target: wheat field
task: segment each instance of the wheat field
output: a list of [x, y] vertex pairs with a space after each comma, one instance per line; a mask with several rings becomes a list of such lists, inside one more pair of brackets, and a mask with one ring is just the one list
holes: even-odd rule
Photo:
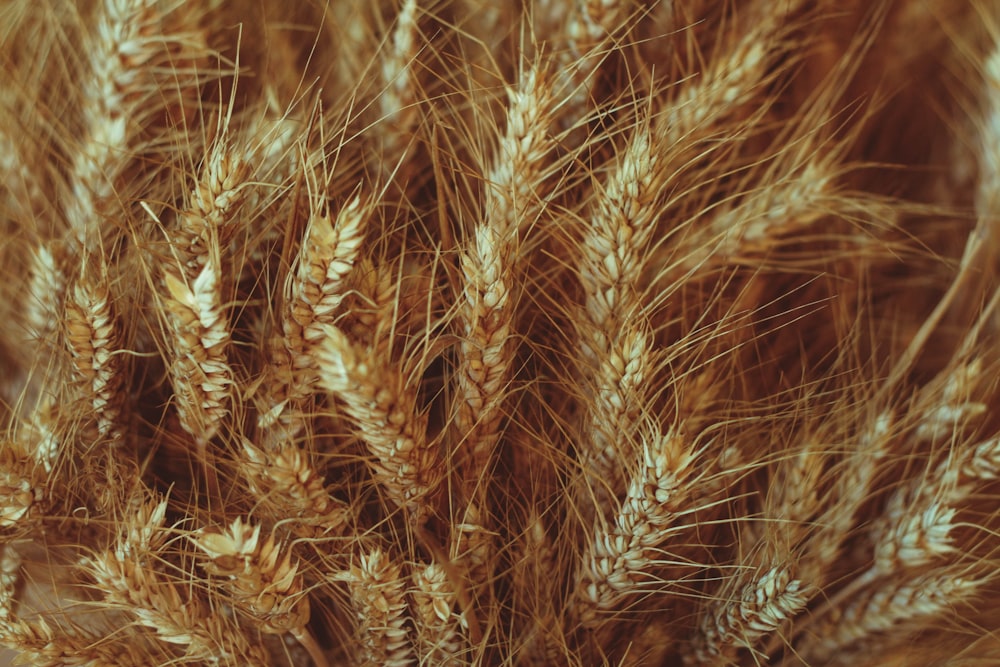
[[1000, 665], [1000, 314], [1000, 7], [995, 0], [525, 0], [510, 3], [481, 0], [5, 0], [0, 18], [0, 664], [55, 665], [409, 666]]

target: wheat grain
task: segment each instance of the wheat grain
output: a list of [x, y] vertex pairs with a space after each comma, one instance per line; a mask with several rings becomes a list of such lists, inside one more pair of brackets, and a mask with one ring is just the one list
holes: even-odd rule
[[834, 562], [843, 542], [850, 533], [857, 513], [873, 491], [872, 485], [877, 475], [879, 461], [886, 456], [892, 433], [892, 413], [883, 412], [866, 424], [865, 429], [853, 443], [843, 463], [845, 469], [838, 478], [835, 489], [830, 496], [836, 500], [817, 521], [819, 528], [810, 540], [809, 548], [815, 555], [815, 560], [809, 560], [809, 568], [802, 575], [805, 580], [812, 581], [820, 579], [826, 566]]

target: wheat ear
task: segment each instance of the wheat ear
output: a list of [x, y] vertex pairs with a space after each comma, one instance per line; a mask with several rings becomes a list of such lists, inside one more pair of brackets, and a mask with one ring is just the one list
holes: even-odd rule
[[163, 527], [167, 505], [166, 500], [156, 503], [146, 503], [132, 520], [125, 536], [120, 537], [114, 548], [100, 552], [86, 561], [86, 566], [108, 603], [121, 606], [134, 616], [138, 624], [152, 630], [161, 641], [184, 649], [188, 657], [215, 665], [266, 665], [267, 661], [260, 647], [250, 644], [242, 632], [233, 628], [188, 591], [168, 580], [153, 568], [153, 563], [168, 534]]
[[410, 140], [409, 135], [418, 117], [416, 104], [418, 87], [414, 63], [417, 53], [418, 28], [417, 24], [418, 0], [401, 0], [401, 6], [388, 44], [381, 54], [381, 76], [385, 87], [378, 99], [382, 120], [379, 126], [385, 128], [383, 132], [383, 150], [381, 163], [383, 171], [391, 173], [405, 158]]
[[260, 414], [258, 425], [267, 428], [280, 421], [285, 433], [293, 436], [302, 424], [287, 412], [310, 394], [316, 379], [316, 362], [312, 352], [323, 336], [323, 326], [333, 324], [345, 295], [345, 280], [355, 264], [371, 213], [371, 204], [359, 195], [341, 209], [334, 220], [320, 209], [312, 212], [299, 253], [294, 277], [291, 281], [282, 322], [283, 342], [291, 367], [285, 371], [287, 386], [282, 401], [271, 401], [275, 404]]
[[1000, 214], [1000, 37], [998, 37], [983, 64], [983, 94], [985, 105], [979, 136], [980, 142], [979, 157], [979, 176], [976, 197], [976, 210], [981, 218], [994, 218]]
[[535, 65], [524, 70], [516, 86], [508, 89], [507, 124], [485, 176], [483, 221], [475, 227], [472, 238], [460, 257], [465, 289], [459, 312], [461, 327], [460, 363], [457, 373], [459, 399], [455, 425], [460, 439], [465, 473], [475, 486], [489, 463], [500, 429], [504, 400], [514, 353], [511, 326], [517, 302], [513, 290], [522, 234], [536, 223], [545, 159], [554, 146], [548, 132], [554, 100], [547, 79]]
[[622, 473], [616, 461], [632, 452], [621, 451], [618, 444], [629, 439], [636, 429], [636, 420], [645, 408], [644, 386], [653, 364], [651, 339], [636, 278], [643, 273], [643, 261], [654, 227], [654, 203], [661, 180], [657, 171], [657, 158], [648, 124], [640, 122], [601, 191], [597, 195], [582, 242], [579, 273], [585, 294], [585, 306], [578, 328], [586, 365], [584, 372], [593, 388], [593, 400], [588, 405], [588, 418], [581, 432], [581, 457], [588, 473], [617, 493]]
[[416, 641], [422, 664], [429, 664], [453, 667], [471, 664], [467, 643], [463, 636], [464, 617], [456, 612], [457, 596], [444, 568], [435, 563], [426, 565], [414, 563], [411, 568], [414, 587], [411, 593], [413, 616], [416, 628]]
[[21, 556], [11, 543], [7, 543], [0, 557], [0, 645], [19, 651], [19, 660], [36, 665], [54, 666], [105, 667], [141, 667], [148, 664], [149, 655], [147, 647], [140, 642], [103, 642], [82, 629], [64, 626], [54, 629], [42, 618], [27, 620], [18, 617], [16, 589], [20, 580]]
[[7, 440], [0, 442], [0, 528], [9, 529], [29, 523], [34, 505], [43, 497], [36, 462], [14, 442]]
[[[73, 163], [69, 171], [71, 197], [67, 198], [66, 219], [71, 233], [80, 246], [97, 249], [102, 233], [101, 224], [110, 212], [121, 178], [135, 151], [133, 143], [137, 133], [163, 103], [159, 96], [159, 84], [164, 82], [157, 68], [172, 61], [176, 66], [182, 59], [182, 53], [193, 59], [199, 59], [206, 50], [201, 36], [194, 32], [167, 36], [164, 31], [165, 23], [160, 3], [149, 0], [104, 0], [98, 4], [96, 32], [88, 38], [85, 51], [87, 74], [82, 77], [82, 140], [78, 150], [73, 152]], [[174, 82], [181, 88], [192, 85], [191, 71], [170, 69], [179, 74]]]
[[123, 405], [125, 371], [121, 346], [120, 324], [112, 307], [108, 275], [102, 262], [101, 269], [96, 271], [85, 266], [83, 273], [71, 289], [65, 306], [66, 340], [72, 356], [75, 382], [79, 398], [89, 404], [88, 410], [95, 417], [98, 436], [117, 441], [123, 437], [120, 415]]
[[439, 452], [435, 444], [427, 439], [426, 416], [420, 414], [415, 389], [407, 383], [406, 378], [371, 346], [357, 346], [339, 328], [328, 326], [324, 328], [326, 335], [316, 353], [320, 385], [341, 401], [359, 436], [366, 444], [375, 458], [371, 465], [376, 479], [393, 503], [409, 512], [412, 520], [419, 523], [428, 519], [431, 509], [427, 502], [437, 488], [443, 476]]
[[346, 503], [333, 497], [325, 488], [323, 476], [308, 460], [303, 452], [294, 442], [283, 440], [268, 449], [260, 449], [248, 440], [243, 440], [243, 459], [241, 467], [245, 470], [251, 492], [259, 499], [260, 509], [274, 521], [290, 522], [293, 530], [305, 536], [339, 534], [345, 529], [354, 512]]
[[165, 293], [162, 298], [167, 315], [168, 328], [173, 352], [169, 368], [182, 427], [195, 438], [199, 453], [203, 457], [207, 444], [217, 432], [227, 412], [232, 384], [232, 373], [226, 353], [230, 338], [228, 319], [222, 304], [220, 290], [221, 268], [217, 246], [199, 260], [203, 265], [193, 280], [187, 280], [171, 267], [164, 268], [163, 279]]
[[809, 642], [802, 642], [797, 656], [808, 663], [822, 661], [826, 664], [849, 664], [852, 658], [887, 632], [915, 631], [966, 602], [981, 591], [986, 581], [975, 577], [970, 578], [964, 569], [952, 566], [935, 569], [925, 574], [912, 576], [894, 576], [869, 589], [838, 610], [834, 616], [812, 630]]
[[55, 343], [55, 336], [61, 316], [66, 291], [67, 277], [65, 270], [65, 252], [61, 243], [52, 242], [39, 244], [31, 254], [30, 279], [28, 285], [28, 298], [24, 300], [25, 319], [30, 336], [42, 344], [42, 349]]
[[200, 564], [209, 574], [224, 578], [234, 606], [252, 619], [266, 633], [289, 634], [307, 649], [315, 667], [327, 667], [327, 662], [315, 639], [306, 627], [310, 617], [309, 595], [303, 590], [303, 577], [289, 545], [277, 543], [274, 534], [261, 541], [261, 526], [248, 523], [237, 517], [225, 530], [203, 529], [191, 538], [195, 545], [209, 557]]
[[699, 475], [694, 466], [699, 454], [685, 438], [682, 429], [660, 433], [657, 427], [648, 425], [640, 430], [641, 450], [639, 465], [629, 483], [625, 498], [611, 525], [598, 520], [594, 537], [585, 551], [576, 591], [580, 605], [578, 609], [580, 621], [587, 626], [597, 626], [602, 620], [598, 613], [613, 610], [621, 599], [636, 589], [637, 581], [649, 566], [653, 550], [671, 535], [670, 524], [683, 512], [691, 510], [683, 505]]
[[402, 565], [393, 561], [390, 556], [376, 547], [360, 556], [359, 562], [339, 577], [347, 583], [358, 620], [359, 640], [358, 662], [366, 667], [407, 667], [415, 662], [414, 648], [411, 641], [410, 620], [406, 600], [406, 581], [402, 576]]
[[[712, 603], [702, 619], [700, 631], [692, 643], [692, 651], [685, 656], [687, 664], [720, 665], [730, 664], [739, 648], [753, 649], [756, 643], [762, 638], [778, 629], [802, 610], [810, 598], [806, 583], [798, 579], [793, 579], [792, 569], [784, 564], [772, 566], [766, 566], [755, 572], [748, 583], [735, 590], [732, 598]], [[730, 581], [739, 581], [741, 576]]]

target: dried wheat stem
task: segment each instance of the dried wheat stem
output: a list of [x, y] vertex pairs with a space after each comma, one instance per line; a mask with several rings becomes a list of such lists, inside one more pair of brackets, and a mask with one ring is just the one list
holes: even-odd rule
[[88, 411], [96, 421], [98, 435], [116, 441], [124, 437], [120, 420], [124, 394], [124, 362], [121, 353], [121, 338], [120, 325], [111, 303], [108, 274], [104, 269], [95, 274], [89, 269], [84, 267], [83, 274], [71, 288], [65, 306], [66, 339], [73, 359], [74, 379], [80, 399], [89, 404]]
[[163, 526], [167, 503], [146, 504], [130, 522], [127, 534], [119, 539], [113, 549], [102, 551], [87, 560], [87, 566], [108, 603], [121, 606], [135, 616], [138, 623], [154, 631], [161, 641], [184, 649], [187, 657], [214, 665], [263, 665], [268, 664], [260, 648], [249, 643], [246, 637], [210, 609], [190, 591], [182, 592], [185, 588], [167, 580], [151, 567], [156, 553], [165, 541], [166, 535]]
[[411, 639], [411, 624], [406, 601], [406, 582], [402, 574], [402, 564], [392, 560], [389, 555], [377, 547], [361, 555], [359, 563], [340, 575], [340, 579], [347, 582], [351, 599], [358, 619], [359, 663], [368, 667], [407, 667], [417, 662]]
[[434, 562], [428, 565], [414, 564], [411, 568], [414, 588], [411, 592], [413, 618], [415, 625], [417, 645], [421, 663], [454, 667], [471, 664], [467, 646], [463, 636], [464, 618], [455, 611], [457, 597], [445, 570]]
[[642, 451], [638, 469], [630, 481], [625, 499], [615, 516], [613, 525], [605, 524], [599, 517], [593, 541], [588, 544], [579, 575], [577, 597], [581, 604], [578, 613], [582, 624], [593, 627], [600, 623], [598, 612], [612, 610], [624, 596], [635, 590], [638, 580], [649, 565], [653, 550], [669, 537], [671, 523], [683, 512], [691, 510], [683, 505], [692, 489], [693, 480], [698, 474], [694, 467], [697, 455], [680, 431], [661, 433], [654, 427], [649, 427], [642, 434]]
[[220, 291], [221, 270], [217, 248], [212, 251], [203, 256], [203, 266], [193, 280], [186, 279], [172, 268], [165, 267], [163, 277], [166, 293], [163, 297], [173, 352], [169, 368], [182, 427], [196, 439], [199, 449], [203, 450], [218, 430], [228, 410], [233, 375], [226, 355], [230, 337], [228, 319], [222, 303]]
[[427, 504], [430, 496], [436, 491], [443, 474], [441, 457], [434, 443], [427, 440], [425, 416], [419, 413], [415, 388], [407, 384], [404, 376], [386, 359], [374, 354], [375, 348], [354, 345], [338, 327], [326, 326], [326, 340], [320, 343], [316, 354], [320, 385], [339, 399], [357, 431], [375, 458], [371, 465], [376, 479], [393, 503], [411, 512], [411, 519], [419, 522], [427, 519], [430, 508]]
[[804, 608], [811, 596], [807, 591], [808, 585], [801, 580], [792, 578], [792, 568], [783, 564], [764, 568], [757, 571], [749, 582], [734, 591], [735, 595], [731, 598], [712, 602], [702, 618], [698, 634], [692, 641], [691, 650], [685, 657], [687, 664], [721, 665], [730, 664], [739, 648], [753, 649], [760, 639], [777, 630]]

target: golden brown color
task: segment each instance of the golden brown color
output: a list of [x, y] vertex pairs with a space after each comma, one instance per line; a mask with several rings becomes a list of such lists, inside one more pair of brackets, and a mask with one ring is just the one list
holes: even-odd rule
[[12, 0], [0, 4], [0, 581], [0, 661], [38, 665], [315, 665], [988, 665], [1000, 656], [1000, 417], [1000, 6], [990, 0], [705, 1], [263, 0]]

